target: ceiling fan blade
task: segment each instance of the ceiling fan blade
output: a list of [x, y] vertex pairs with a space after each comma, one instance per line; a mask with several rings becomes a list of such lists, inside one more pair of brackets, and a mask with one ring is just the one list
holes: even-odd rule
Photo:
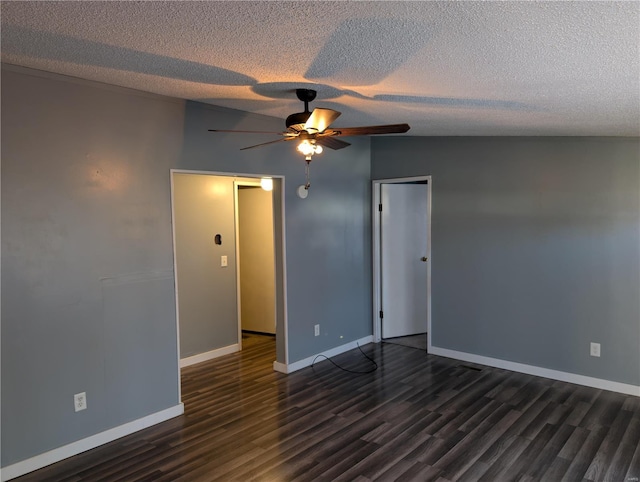
[[352, 145], [349, 143], [333, 137], [321, 136], [323, 137], [317, 137], [316, 140], [317, 144], [319, 144], [325, 147], [335, 150], [341, 149]]
[[283, 141], [286, 141], [294, 139], [296, 137], [286, 137], [284, 138], [278, 139], [276, 140], [263, 143], [246, 147], [240, 149], [241, 151], [263, 146], [276, 143]]
[[315, 108], [306, 122], [304, 129], [308, 131], [322, 132], [334, 121], [341, 115], [341, 113], [332, 109], [320, 108]]
[[210, 129], [207, 131], [214, 132], [236, 133], [249, 133], [262, 134], [266, 134], [283, 135], [283, 133], [282, 132], [262, 131], [256, 131], [234, 130], [214, 129]]
[[410, 128], [409, 124], [403, 124], [384, 125], [376, 126], [371, 126], [353, 127], [329, 129], [322, 134], [327, 136], [351, 136], [372, 135], [383, 134], [402, 133], [407, 132]]

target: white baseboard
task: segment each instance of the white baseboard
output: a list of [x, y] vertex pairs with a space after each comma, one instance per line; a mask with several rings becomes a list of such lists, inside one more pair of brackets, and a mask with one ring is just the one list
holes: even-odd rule
[[181, 359], [180, 362], [180, 368], [182, 368], [206, 361], [226, 355], [240, 351], [240, 344], [235, 344], [224, 347]]
[[0, 480], [4, 482], [18, 477], [99, 446], [183, 414], [184, 406], [180, 404], [108, 430], [99, 433], [86, 438], [2, 468], [0, 476]]
[[322, 355], [328, 357], [332, 357], [338, 355], [355, 348], [359, 345], [362, 346], [372, 342], [374, 337], [370, 335], [368, 336], [348, 343], [306, 358], [290, 364], [284, 364], [276, 361], [273, 365], [274, 370], [284, 374], [288, 374], [310, 366], [312, 365], [314, 360], [318, 356]]
[[287, 371], [287, 366], [286, 364], [275, 361], [273, 363], [273, 367], [274, 371], [275, 371], [286, 374], [290, 372]]
[[633, 385], [575, 374], [566, 372], [529, 365], [488, 357], [448, 349], [433, 347], [428, 348], [430, 354], [441, 356], [507, 370], [551, 379], [620, 393], [629, 395], [640, 396], [640, 386]]

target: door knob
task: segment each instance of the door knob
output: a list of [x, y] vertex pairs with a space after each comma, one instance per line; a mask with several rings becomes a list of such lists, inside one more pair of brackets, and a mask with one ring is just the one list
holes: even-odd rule
[[422, 257], [421, 260], [423, 262], [427, 262], [428, 258], [426, 257]]

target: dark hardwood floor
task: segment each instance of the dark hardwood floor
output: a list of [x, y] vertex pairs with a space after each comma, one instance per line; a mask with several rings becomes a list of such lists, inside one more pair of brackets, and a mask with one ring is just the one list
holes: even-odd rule
[[[359, 375], [342, 371], [326, 360], [288, 376], [272, 371], [276, 345], [272, 337], [249, 336], [242, 352], [183, 369], [184, 415], [15, 480], [22, 481], [305, 481], [318, 480], [365, 481], [369, 480], [436, 481], [637, 481], [640, 476], [640, 398], [465, 363], [430, 355], [415, 349], [386, 343], [362, 347], [380, 366], [375, 372]], [[354, 371], [367, 371], [372, 364], [356, 349], [334, 358], [335, 362]]]
[[408, 347], [419, 349], [426, 353], [427, 349], [427, 333], [423, 333], [421, 334], [404, 336], [402, 337], [387, 338], [382, 340], [385, 343], [389, 343], [396, 344]]

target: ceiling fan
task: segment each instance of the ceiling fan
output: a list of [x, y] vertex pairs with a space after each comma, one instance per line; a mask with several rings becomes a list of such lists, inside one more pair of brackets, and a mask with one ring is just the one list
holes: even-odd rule
[[306, 199], [310, 185], [309, 167], [313, 154], [321, 154], [323, 146], [335, 150], [347, 147], [351, 144], [337, 138], [339, 137], [400, 133], [406, 132], [411, 128], [407, 123], [399, 124], [338, 128], [330, 128], [331, 124], [342, 114], [332, 109], [319, 108], [309, 111], [309, 102], [313, 101], [317, 94], [316, 90], [299, 88], [296, 92], [297, 98], [304, 103], [304, 111], [289, 115], [285, 122], [287, 129], [283, 132], [246, 131], [215, 129], [208, 129], [212, 132], [242, 133], [247, 134], [273, 134], [282, 136], [281, 138], [271, 141], [246, 147], [240, 150], [245, 150], [285, 141], [301, 140], [296, 149], [305, 156], [306, 164], [305, 174], [306, 178], [306, 183], [298, 188], [298, 196]]
[[245, 150], [284, 141], [301, 140], [298, 149], [305, 156], [307, 161], [311, 161], [311, 155], [322, 153], [322, 146], [335, 150], [349, 147], [349, 143], [336, 138], [350, 136], [361, 136], [381, 134], [404, 133], [410, 129], [409, 124], [398, 124], [374, 126], [336, 128], [328, 127], [342, 114], [332, 109], [322, 108], [316, 108], [310, 112], [308, 103], [314, 100], [317, 94], [314, 89], [296, 89], [297, 98], [304, 103], [304, 112], [290, 114], [285, 121], [286, 130], [282, 132], [248, 131], [208, 129], [212, 132], [247, 133], [273, 134], [283, 136], [280, 139], [246, 147], [240, 150]]

